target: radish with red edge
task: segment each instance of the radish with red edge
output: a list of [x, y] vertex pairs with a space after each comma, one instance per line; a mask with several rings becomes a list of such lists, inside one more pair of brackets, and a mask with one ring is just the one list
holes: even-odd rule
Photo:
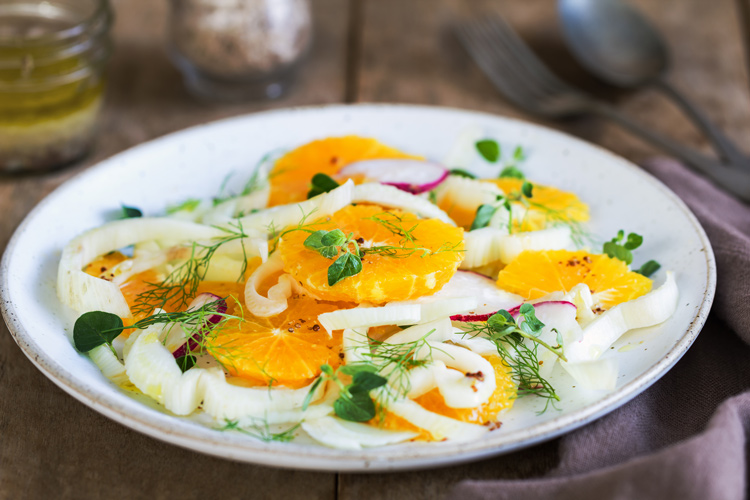
[[369, 180], [393, 186], [404, 191], [414, 194], [430, 191], [442, 183], [449, 176], [449, 170], [437, 163], [410, 159], [379, 159], [354, 162], [339, 170], [338, 175], [344, 177], [352, 177], [363, 176]]
[[[564, 347], [579, 340], [582, 335], [582, 330], [576, 320], [577, 307], [573, 303], [566, 301], [546, 301], [533, 304], [536, 317], [545, 325], [539, 335], [538, 339], [552, 346], [558, 345], [558, 333]], [[558, 359], [557, 355], [542, 347], [537, 347], [537, 357], [540, 364], [540, 375], [545, 378], [549, 376]], [[516, 318], [519, 325], [523, 323], [523, 318], [519, 318], [519, 309], [508, 311]], [[531, 340], [523, 341], [530, 347], [534, 347]]]
[[226, 301], [220, 296], [210, 293], [201, 293], [195, 297], [188, 307], [188, 311], [195, 310], [210, 304], [216, 303], [216, 314], [210, 314], [205, 317], [205, 326], [179, 347], [172, 353], [175, 359], [186, 356], [189, 352], [198, 348], [200, 339], [205, 335], [206, 331], [220, 322], [227, 309]]

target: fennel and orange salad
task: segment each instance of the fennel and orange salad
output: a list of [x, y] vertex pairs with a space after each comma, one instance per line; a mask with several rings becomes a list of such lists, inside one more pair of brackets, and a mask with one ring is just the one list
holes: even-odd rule
[[357, 449], [411, 441], [473, 440], [498, 429], [518, 398], [543, 398], [550, 412], [559, 406], [555, 384], [566, 377], [583, 390], [613, 391], [618, 377], [618, 357], [604, 354], [628, 330], [661, 324], [675, 312], [679, 295], [672, 272], [663, 273], [657, 288], [650, 277], [661, 265], [638, 256], [643, 237], [622, 231], [600, 246], [587, 232], [588, 206], [575, 194], [524, 177], [522, 148], [503, 159], [497, 141], [486, 138], [471, 145], [477, 159], [498, 166], [496, 178], [483, 178], [395, 149], [370, 138], [348, 136], [320, 139], [263, 159], [239, 194], [187, 200], [156, 217], [146, 217], [135, 207], [123, 206], [123, 217], [78, 236], [64, 248], [58, 272], [58, 298], [78, 314], [73, 330], [74, 347], [91, 358], [105, 376], [124, 389], [147, 395], [174, 415], [204, 414], [218, 430], [242, 432], [264, 440], [289, 441], [304, 433], [317, 442], [334, 448]]

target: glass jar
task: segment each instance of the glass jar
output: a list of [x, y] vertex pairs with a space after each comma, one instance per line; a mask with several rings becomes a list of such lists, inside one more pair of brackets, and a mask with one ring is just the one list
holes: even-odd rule
[[49, 169], [77, 160], [88, 152], [92, 144], [104, 88], [104, 68], [112, 49], [109, 31], [112, 20], [112, 13], [107, 0], [1, 0], [0, 5], [0, 170], [13, 171]]
[[187, 88], [197, 96], [214, 100], [272, 99], [281, 96], [288, 88], [295, 69], [307, 53], [312, 39], [311, 9], [309, 0], [171, 0], [170, 51], [173, 60], [183, 74]]

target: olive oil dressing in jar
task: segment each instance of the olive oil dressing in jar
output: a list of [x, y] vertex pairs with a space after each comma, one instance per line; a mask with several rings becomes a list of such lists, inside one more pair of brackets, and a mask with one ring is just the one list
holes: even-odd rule
[[112, 13], [107, 0], [0, 0], [0, 170], [8, 172], [49, 169], [57, 167], [78, 159], [87, 153], [93, 141], [104, 89], [104, 68], [111, 51], [109, 32], [112, 20]]

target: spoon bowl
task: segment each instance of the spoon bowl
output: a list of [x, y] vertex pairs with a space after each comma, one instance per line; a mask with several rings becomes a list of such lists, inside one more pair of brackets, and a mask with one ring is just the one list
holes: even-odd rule
[[721, 159], [731, 166], [750, 171], [750, 159], [699, 109], [664, 77], [669, 65], [669, 54], [668, 49], [658, 31], [635, 9], [623, 0], [558, 0], [558, 8], [564, 36], [573, 54], [585, 68], [605, 82], [621, 88], [634, 88], [642, 86], [653, 86], [675, 102], [705, 135], [710, 140]]
[[627, 88], [639, 86], [650, 82], [663, 74], [669, 66], [669, 56], [667, 47], [655, 28], [639, 12], [620, 0], [559, 0], [559, 9], [564, 35], [573, 53], [587, 69], [603, 80], [614, 85]]

